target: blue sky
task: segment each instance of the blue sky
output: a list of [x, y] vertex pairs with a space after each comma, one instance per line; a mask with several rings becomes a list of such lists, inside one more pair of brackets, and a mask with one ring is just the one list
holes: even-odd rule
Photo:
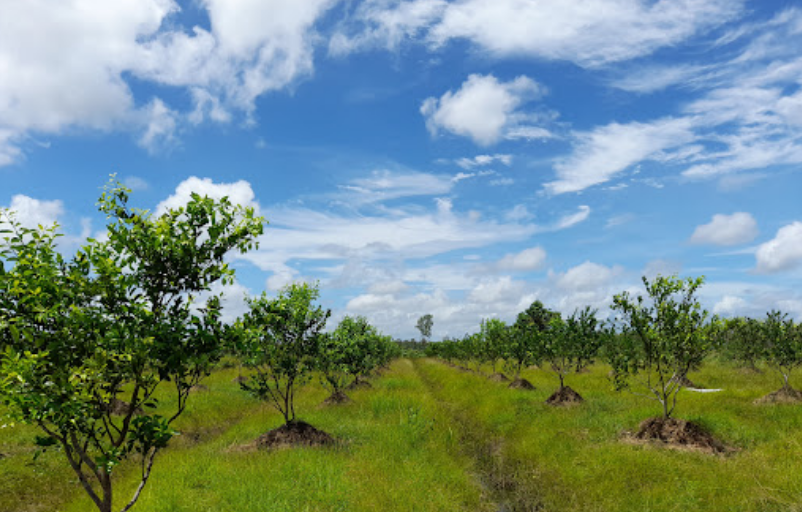
[[242, 312], [244, 294], [272, 293], [292, 280], [320, 281], [323, 302], [335, 315], [362, 314], [394, 337], [415, 336], [415, 320], [424, 313], [434, 314], [434, 337], [458, 336], [476, 329], [482, 318], [497, 317], [509, 321], [535, 299], [566, 313], [588, 304], [604, 313], [615, 292], [640, 289], [640, 275], [706, 275], [701, 298], [708, 309], [722, 315], [760, 315], [775, 307], [802, 319], [802, 88], [802, 5], [789, 1], [685, 0], [351, 0], [41, 0], [0, 2], [0, 206], [15, 209], [26, 224], [60, 222], [65, 251], [73, 251], [84, 237], [102, 233], [104, 219], [94, 210], [98, 194], [112, 172], [134, 189], [133, 204], [156, 211], [185, 202], [193, 190], [255, 206], [270, 222], [257, 252], [231, 258], [238, 272], [237, 285], [225, 290], [229, 316]]

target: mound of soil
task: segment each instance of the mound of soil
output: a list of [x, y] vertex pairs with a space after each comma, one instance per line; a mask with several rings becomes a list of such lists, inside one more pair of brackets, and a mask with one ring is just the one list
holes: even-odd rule
[[249, 377], [245, 376], [238, 376], [232, 380], [232, 382], [238, 384], [245, 383], [249, 381]]
[[334, 438], [328, 434], [316, 428], [305, 422], [296, 420], [265, 433], [255, 440], [255, 446], [259, 449], [271, 449], [296, 446], [326, 446], [334, 443]]
[[789, 385], [756, 400], [755, 399], [755, 404], [793, 403], [802, 402], [802, 392], [792, 388]]
[[523, 378], [519, 378], [514, 380], [510, 383], [508, 387], [512, 389], [529, 390], [536, 390], [535, 386], [527, 380]]
[[555, 392], [546, 400], [546, 404], [554, 406], [564, 406], [575, 405], [583, 402], [585, 400], [578, 393], [568, 386], [565, 386], [560, 388]]
[[373, 388], [369, 381], [363, 380], [355, 380], [344, 389], [349, 390], [362, 389], [366, 389]]
[[[122, 416], [126, 416], [129, 412], [131, 408], [130, 404], [125, 401], [115, 398], [113, 398], [107, 405], [107, 410], [112, 414]], [[143, 413], [142, 407], [138, 407], [134, 410], [134, 414], [139, 415]]]
[[324, 400], [321, 405], [336, 405], [349, 403], [353, 401], [342, 391], [337, 391]]
[[723, 453], [729, 451], [727, 447], [698, 425], [685, 420], [672, 418], [654, 417], [643, 421], [634, 437], [641, 440], [658, 441], [675, 446], [691, 448], [713, 453]]
[[488, 379], [494, 382], [509, 382], [510, 380], [507, 376], [501, 373], [494, 373], [488, 377]]
[[190, 388], [190, 392], [203, 392], [208, 391], [209, 388], [207, 386], [200, 384], [196, 385], [195, 385]]

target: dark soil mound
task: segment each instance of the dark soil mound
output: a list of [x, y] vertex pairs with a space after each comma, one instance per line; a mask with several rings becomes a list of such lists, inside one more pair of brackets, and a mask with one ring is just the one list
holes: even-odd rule
[[494, 382], [509, 382], [510, 380], [507, 376], [501, 373], [494, 373], [488, 377], [488, 379]]
[[245, 383], [249, 381], [249, 377], [245, 376], [238, 376], [232, 380], [232, 382], [238, 384]]
[[[131, 408], [130, 404], [122, 400], [114, 398], [107, 404], [107, 410], [112, 414], [122, 416], [126, 416], [129, 412]], [[138, 407], [134, 410], [134, 414], [139, 415], [143, 413], [142, 407]]]
[[535, 390], [535, 387], [527, 380], [523, 378], [519, 378], [514, 380], [510, 383], [508, 387], [512, 389], [529, 390]]
[[305, 422], [298, 420], [287, 423], [262, 435], [256, 439], [255, 444], [258, 449], [270, 449], [295, 446], [323, 446], [333, 444], [335, 440], [330, 435], [316, 428]]
[[369, 381], [363, 380], [355, 380], [344, 389], [349, 390], [362, 389], [366, 389], [373, 388]]
[[756, 400], [755, 403], [758, 404], [791, 403], [795, 403], [802, 402], [802, 392], [801, 392], [788, 386], [780, 389]]
[[699, 426], [686, 420], [671, 418], [655, 417], [643, 421], [634, 437], [637, 439], [659, 441], [671, 445], [697, 449], [708, 452], [721, 453], [728, 451], [727, 447]]
[[349, 403], [353, 401], [342, 391], [337, 391], [331, 395], [326, 399], [322, 403], [322, 405], [335, 405]]
[[546, 401], [547, 405], [558, 406], [576, 405], [583, 402], [584, 400], [578, 393], [568, 386], [565, 386], [560, 388], [549, 397]]

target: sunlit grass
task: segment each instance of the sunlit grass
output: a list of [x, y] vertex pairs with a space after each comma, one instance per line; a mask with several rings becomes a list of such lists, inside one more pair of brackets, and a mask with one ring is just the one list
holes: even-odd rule
[[[243, 450], [242, 446], [283, 422], [281, 416], [268, 405], [249, 398], [232, 381], [234, 374], [221, 372], [205, 383], [210, 389], [197, 394], [189, 412], [179, 426], [188, 431], [203, 433], [200, 437], [184, 434], [184, 440], [160, 455], [151, 480], [136, 508], [142, 512], [225, 511], [408, 511], [423, 510], [466, 511], [481, 510], [481, 493], [466, 469], [468, 461], [452, 454], [447, 423], [440, 417], [435, 403], [418, 378], [408, 360], [395, 362], [391, 372], [374, 381], [374, 388], [349, 392], [354, 402], [348, 405], [319, 407], [327, 393], [313, 382], [300, 394], [296, 408], [300, 418], [337, 437], [338, 446], [322, 448], [297, 448], [268, 451]], [[120, 496], [127, 496], [135, 484], [134, 475], [126, 475], [118, 486]], [[64, 510], [74, 512], [91, 510], [89, 501], [80, 497]]]
[[614, 393], [607, 378], [608, 367], [597, 365], [588, 374], [572, 375], [569, 384], [586, 398], [585, 404], [568, 408], [553, 408], [543, 403], [556, 386], [555, 379], [547, 372], [532, 369], [524, 374], [538, 389], [533, 392], [508, 390], [503, 384], [489, 383], [483, 377], [463, 374], [436, 362], [421, 361], [422, 372], [434, 382], [440, 399], [455, 404], [504, 440], [503, 449], [510, 463], [525, 465], [532, 476], [529, 485], [537, 487], [547, 510], [653, 511], [674, 510], [714, 511], [727, 510], [794, 510], [802, 500], [802, 483], [797, 476], [802, 466], [802, 448], [799, 437], [802, 420], [802, 406], [757, 406], [753, 400], [777, 388], [777, 377], [770, 373], [752, 374], [716, 365], [710, 365], [691, 375], [691, 379], [712, 388], [723, 388], [722, 392], [705, 394], [682, 391], [675, 415], [701, 424], [738, 452], [723, 457], [624, 442], [622, 432], [636, 430], [641, 419], [661, 414], [657, 403], [628, 393]]
[[[660, 414], [659, 404], [641, 397], [612, 391], [605, 365], [595, 365], [588, 373], [570, 376], [567, 383], [585, 397], [585, 404], [559, 409], [543, 403], [559, 384], [553, 374], [532, 368], [523, 375], [538, 388], [534, 391], [511, 390], [480, 375], [462, 372], [431, 360], [397, 360], [386, 374], [373, 380], [374, 388], [349, 391], [353, 404], [320, 407], [328, 393], [313, 381], [298, 395], [298, 416], [340, 440], [334, 447], [255, 451], [242, 449], [261, 434], [282, 424], [282, 418], [270, 405], [253, 399], [235, 384], [236, 368], [217, 371], [202, 383], [209, 389], [193, 393], [188, 409], [175, 425], [182, 433], [158, 457], [151, 480], [135, 510], [155, 512], [212, 511], [461, 511], [498, 510], [483, 478], [480, 455], [490, 449], [502, 453], [503, 464], [492, 470], [514, 481], [513, 491], [535, 497], [545, 510], [612, 511], [802, 511], [802, 481], [798, 477], [802, 464], [802, 407], [795, 405], [755, 405], [752, 401], [780, 387], [779, 377], [772, 372], [752, 373], [712, 363], [689, 375], [692, 381], [723, 392], [703, 394], [682, 390], [675, 415], [701, 424], [736, 451], [723, 457], [624, 441], [622, 433], [635, 430], [642, 419]], [[44, 511], [85, 512], [93, 509], [58, 451], [50, 451], [32, 463], [34, 428], [18, 426], [0, 430], [0, 511]], [[130, 463], [116, 475], [116, 508], [120, 508], [138, 481]], [[169, 411], [174, 399], [167, 386], [160, 396], [160, 406]]]

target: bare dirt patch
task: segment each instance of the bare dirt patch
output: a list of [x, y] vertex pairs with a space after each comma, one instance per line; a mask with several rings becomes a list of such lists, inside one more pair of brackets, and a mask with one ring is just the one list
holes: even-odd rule
[[802, 402], [802, 392], [787, 386], [758, 399], [753, 403], [758, 404], [770, 404], [783, 403], [790, 404]]
[[231, 381], [234, 383], [239, 384], [246, 383], [249, 381], [249, 377], [240, 375], [240, 376], [236, 377]]
[[517, 378], [510, 383], [508, 387], [512, 389], [515, 389], [532, 391], [536, 389], [534, 385], [526, 379], [522, 378]]
[[563, 386], [556, 391], [546, 400], [546, 404], [554, 406], [570, 406], [582, 403], [584, 400], [578, 393], [568, 386]]
[[351, 403], [352, 401], [343, 391], [339, 390], [332, 394], [321, 403], [322, 406], [337, 405]]
[[645, 420], [640, 424], [638, 432], [631, 436], [635, 440], [650, 442], [657, 442], [673, 448], [682, 448], [716, 454], [723, 454], [733, 451], [700, 426], [690, 421], [673, 418], [654, 417]]

